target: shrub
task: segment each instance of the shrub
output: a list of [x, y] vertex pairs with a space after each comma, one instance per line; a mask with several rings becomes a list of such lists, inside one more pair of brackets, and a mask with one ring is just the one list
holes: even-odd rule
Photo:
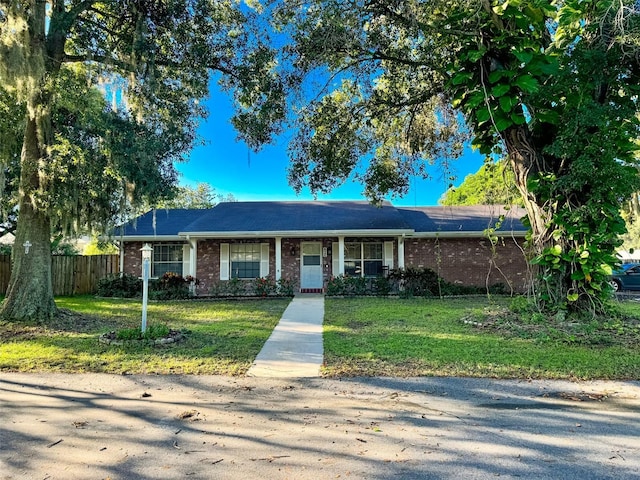
[[219, 297], [225, 295], [226, 291], [225, 283], [221, 282], [215, 282], [210, 286], [209, 291], [210, 295]]
[[197, 280], [190, 276], [184, 278], [183, 276], [173, 272], [167, 272], [157, 280], [150, 283], [150, 287], [149, 298], [157, 300], [164, 300], [189, 298], [191, 294], [189, 286], [192, 282], [197, 284]]
[[532, 305], [529, 300], [526, 296], [519, 295], [519, 296], [514, 297], [511, 301], [509, 305], [509, 310], [514, 313], [520, 314], [521, 313], [530, 312]]
[[392, 284], [388, 277], [381, 276], [373, 279], [372, 284], [372, 293], [376, 295], [385, 296], [390, 294], [392, 290]]
[[235, 297], [248, 296], [257, 296], [261, 297], [274, 296], [294, 296], [294, 282], [283, 277], [276, 282], [271, 276], [266, 277], [259, 277], [251, 281], [234, 278], [227, 281], [222, 281], [214, 283], [209, 290], [210, 295], [220, 297], [231, 296]]
[[439, 296], [441, 293], [441, 286], [444, 281], [432, 270], [428, 268], [418, 268], [411, 267], [404, 269], [394, 269], [389, 274], [389, 280], [397, 285], [400, 290], [404, 291], [406, 295], [415, 296]]
[[279, 296], [285, 296], [290, 297], [294, 296], [294, 288], [295, 286], [293, 281], [289, 279], [282, 277], [277, 282], [276, 291]]
[[253, 282], [253, 289], [256, 296], [264, 297], [276, 294], [276, 283], [274, 279], [270, 277], [257, 277]]
[[328, 282], [326, 295], [330, 296], [345, 295], [345, 285], [344, 287], [345, 277], [342, 275], [337, 275], [339, 276], [331, 277]]
[[346, 277], [347, 293], [351, 295], [365, 295], [371, 292], [368, 287], [368, 283], [366, 277]]
[[125, 273], [121, 274], [112, 274], [98, 281], [97, 290], [97, 295], [103, 297], [108, 297], [129, 298], [141, 296], [142, 290], [142, 280], [135, 276]]
[[401, 297], [408, 298], [415, 296], [451, 296], [485, 294], [504, 294], [508, 292], [507, 287], [502, 283], [496, 283], [488, 288], [482, 287], [456, 284], [449, 282], [438, 276], [436, 272], [428, 268], [414, 268], [410, 267], [406, 269], [397, 269], [393, 270], [389, 273], [388, 280], [392, 292], [398, 292]]
[[495, 284], [490, 286], [488, 290], [489, 294], [501, 295], [505, 295], [509, 293], [510, 293], [510, 289], [503, 283], [497, 283]]
[[327, 286], [327, 296], [344, 296], [369, 295], [373, 293], [372, 290], [371, 283], [368, 278], [360, 277], [352, 277], [344, 275], [339, 275], [330, 279]]
[[247, 287], [247, 282], [236, 278], [232, 278], [232, 279], [215, 283], [210, 287], [209, 291], [210, 295], [222, 297], [227, 296], [234, 296], [234, 297], [247, 295], [249, 293]]

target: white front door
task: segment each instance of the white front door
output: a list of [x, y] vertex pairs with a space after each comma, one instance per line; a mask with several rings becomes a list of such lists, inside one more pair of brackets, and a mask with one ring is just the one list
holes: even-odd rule
[[301, 289], [323, 289], [322, 250], [322, 244], [319, 242], [303, 242], [301, 245]]

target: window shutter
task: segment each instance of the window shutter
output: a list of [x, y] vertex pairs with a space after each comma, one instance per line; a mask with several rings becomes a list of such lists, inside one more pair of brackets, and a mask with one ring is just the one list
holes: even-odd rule
[[394, 242], [392, 241], [385, 241], [384, 244], [384, 265], [388, 267], [389, 270], [393, 270], [394, 266], [393, 250]]
[[337, 242], [333, 242], [332, 245], [332, 275], [334, 276], [338, 276], [339, 268], [339, 243]]
[[192, 274], [190, 270], [190, 266], [191, 249], [189, 244], [185, 244], [184, 246], [183, 244], [182, 267], [182, 276], [184, 277]]
[[262, 243], [261, 245], [260, 276], [265, 277], [269, 275], [269, 243]]
[[229, 280], [230, 276], [229, 275], [230, 267], [229, 248], [229, 244], [225, 243], [220, 243], [220, 280]]

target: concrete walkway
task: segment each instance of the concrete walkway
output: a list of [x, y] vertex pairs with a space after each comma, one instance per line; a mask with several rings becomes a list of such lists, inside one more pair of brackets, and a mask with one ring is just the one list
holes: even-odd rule
[[320, 370], [323, 360], [323, 344], [322, 329], [324, 313], [324, 296], [312, 294], [303, 294], [295, 297], [284, 312], [280, 321], [256, 358], [254, 363], [247, 372], [247, 376], [256, 377], [288, 378], [315, 377], [320, 376]]

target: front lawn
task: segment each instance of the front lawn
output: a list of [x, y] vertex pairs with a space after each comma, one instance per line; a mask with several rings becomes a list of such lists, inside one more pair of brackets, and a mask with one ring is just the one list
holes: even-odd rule
[[98, 299], [88, 296], [56, 298], [57, 307], [64, 309], [60, 318], [46, 327], [0, 322], [0, 370], [11, 371], [103, 372], [114, 373], [169, 373], [242, 375], [248, 369], [282, 315], [290, 299], [274, 299], [239, 302], [229, 301], [195, 301], [151, 302], [148, 311], [148, 325], [165, 324], [171, 328], [186, 331], [186, 339], [176, 344], [162, 347], [130, 342], [122, 346], [104, 345], [98, 341], [99, 334], [109, 331], [141, 326], [141, 300], [111, 299]]
[[[609, 322], [577, 324], [560, 320], [554, 322], [513, 310], [514, 300], [494, 296], [490, 302], [485, 298], [408, 299], [370, 298], [326, 298], [324, 337], [325, 365], [324, 376], [423, 376], [442, 375], [508, 378], [617, 379], [640, 379], [640, 302], [619, 303], [618, 309], [627, 320], [613, 319]], [[183, 342], [162, 347], [130, 342], [122, 346], [104, 345], [97, 340], [101, 333], [140, 326], [141, 314], [140, 300], [98, 299], [88, 296], [55, 299], [64, 314], [47, 327], [0, 322], [0, 371], [23, 371], [138, 373], [168, 373], [242, 375], [246, 372], [280, 318], [289, 301], [285, 299], [230, 301], [192, 301], [152, 302], [149, 306], [149, 325], [165, 324], [172, 328], [188, 332]]]
[[[495, 297], [490, 304], [485, 297], [451, 299], [391, 299], [385, 298], [327, 299], [325, 307], [325, 365], [323, 371], [326, 376], [464, 376], [505, 378], [640, 379], [640, 329], [637, 322], [621, 325], [616, 321], [601, 328], [590, 325], [569, 325], [570, 330], [562, 331], [560, 326], [534, 319], [521, 318], [513, 325], [507, 321], [486, 324], [486, 319], [492, 317], [492, 310], [501, 313], [508, 310], [511, 299]], [[619, 307], [628, 315], [640, 316], [640, 305], [629, 303]]]

